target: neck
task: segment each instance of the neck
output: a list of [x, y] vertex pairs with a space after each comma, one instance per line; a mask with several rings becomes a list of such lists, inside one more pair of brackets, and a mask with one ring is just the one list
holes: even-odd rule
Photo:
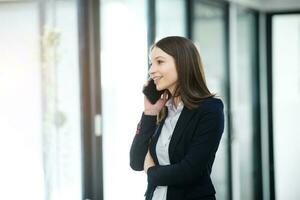
[[178, 105], [181, 101], [181, 100], [180, 96], [173, 99], [173, 104], [175, 107], [176, 109]]
[[[179, 103], [181, 102], [181, 97], [179, 96], [174, 98], [173, 99], [173, 104], [175, 107], [176, 109], [178, 104]], [[174, 86], [170, 88], [168, 88], [168, 89], [171, 94], [172, 94], [173, 97], [174, 94], [175, 86]]]

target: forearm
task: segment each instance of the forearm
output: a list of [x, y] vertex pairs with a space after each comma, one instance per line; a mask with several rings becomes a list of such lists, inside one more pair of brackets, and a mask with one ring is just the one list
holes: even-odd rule
[[154, 133], [156, 128], [156, 116], [145, 115], [143, 112], [143, 114], [140, 123], [140, 127], [135, 136], [132, 143], [130, 150], [130, 165], [133, 170], [142, 171], [144, 168], [144, 162], [146, 154], [148, 150], [148, 145], [151, 137]]
[[188, 165], [188, 163], [183, 162], [181, 163], [180, 163], [168, 165], [161, 166], [163, 165], [158, 165], [148, 168], [147, 174], [148, 178], [148, 183], [159, 186], [181, 185], [184, 184], [192, 184], [198, 180], [203, 174], [203, 169], [199, 169], [195, 170], [193, 167]]

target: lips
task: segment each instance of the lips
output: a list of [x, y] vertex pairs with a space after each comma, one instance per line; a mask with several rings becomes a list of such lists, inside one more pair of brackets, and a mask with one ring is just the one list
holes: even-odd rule
[[153, 80], [156, 81], [162, 78], [162, 76], [156, 76], [158, 77], [154, 77]]
[[159, 77], [155, 77], [153, 78], [155, 85], [158, 81], [159, 80], [163, 77], [161, 76]]

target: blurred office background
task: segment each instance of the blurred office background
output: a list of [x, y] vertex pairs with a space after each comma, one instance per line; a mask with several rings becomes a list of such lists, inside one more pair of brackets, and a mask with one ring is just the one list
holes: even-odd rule
[[164, 36], [175, 35], [188, 37], [194, 41], [202, 57], [209, 88], [221, 97], [225, 105], [226, 125], [213, 169], [212, 176], [219, 200], [300, 200], [300, 155], [300, 129], [297, 125], [300, 121], [300, 0], [294, 0], [23, 0], [0, 0], [0, 199], [11, 200], [138, 200], [143, 199], [147, 181], [145, 173], [132, 171], [129, 166], [129, 149], [143, 110], [142, 86], [147, 78], [149, 46]]

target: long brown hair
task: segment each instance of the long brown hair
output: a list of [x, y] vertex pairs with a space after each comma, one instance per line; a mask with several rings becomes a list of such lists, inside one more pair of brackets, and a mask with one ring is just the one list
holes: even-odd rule
[[[152, 45], [151, 50], [155, 47], [159, 48], [174, 58], [177, 72], [178, 78], [175, 88], [173, 98], [181, 96], [180, 97], [186, 107], [190, 109], [194, 109], [198, 107], [201, 100], [210, 97], [216, 96], [210, 92], [207, 86], [205, 78], [204, 70], [200, 55], [196, 47], [193, 42], [189, 39], [183, 37], [177, 36], [170, 36], [162, 39]], [[166, 113], [167, 107], [165, 106], [160, 112], [157, 118], [157, 123], [161, 122], [164, 117], [166, 117]], [[171, 96], [170, 92], [168, 92], [170, 98]]]

